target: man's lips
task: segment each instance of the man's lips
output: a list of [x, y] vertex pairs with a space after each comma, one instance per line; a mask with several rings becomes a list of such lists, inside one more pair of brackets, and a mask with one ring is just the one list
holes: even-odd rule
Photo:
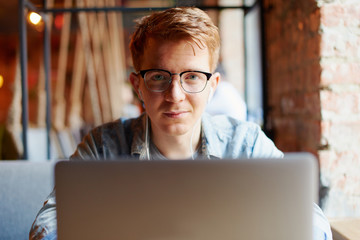
[[183, 116], [187, 113], [189, 112], [187, 111], [167, 111], [163, 113], [166, 116], [172, 118], [179, 118]]

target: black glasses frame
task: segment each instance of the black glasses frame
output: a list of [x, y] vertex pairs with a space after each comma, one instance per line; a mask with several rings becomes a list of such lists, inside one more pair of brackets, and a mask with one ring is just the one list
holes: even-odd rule
[[[186, 73], [193, 72], [201, 73], [206, 75], [207, 80], [205, 85], [203, 89], [200, 91], [194, 92], [190, 92], [184, 89], [183, 85], [182, 87], [182, 83], [180, 80], [180, 84], [182, 88], [185, 92], [192, 93], [197, 93], [202, 92], [205, 88], [207, 84], [208, 80], [209, 81], [213, 74], [211, 73], [201, 71], [193, 70], [184, 71], [180, 73], [171, 73], [170, 71], [162, 69], [147, 69], [145, 70], [140, 70], [139, 72], [141, 76], [144, 80], [145, 82], [145, 74], [150, 71], [161, 71], [169, 73], [170, 77], [169, 84], [168, 88], [170, 86], [173, 80], [171, 77], [171, 76], [175, 75], [179, 75], [181, 80], [181, 76]], [[146, 87], [151, 91], [156, 92], [163, 92], [167, 90], [167, 88], [163, 90], [159, 91], [155, 91], [151, 89], [148, 88], [146, 82], [145, 83]]]

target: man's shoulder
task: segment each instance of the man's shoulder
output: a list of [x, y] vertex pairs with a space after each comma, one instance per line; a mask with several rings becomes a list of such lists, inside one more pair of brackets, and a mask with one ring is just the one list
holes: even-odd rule
[[272, 141], [267, 137], [258, 124], [251, 122], [242, 121], [234, 118], [222, 115], [216, 116], [207, 116], [203, 117], [204, 129], [204, 133], [211, 151], [212, 155], [223, 157], [225, 156], [236, 157], [244, 156], [249, 157], [281, 157], [282, 153], [277, 149]]
[[252, 122], [243, 121], [229, 116], [223, 115], [218, 115], [214, 116], [206, 115], [203, 119], [204, 132], [207, 139], [211, 141], [216, 141], [220, 140], [222, 143], [226, 143], [230, 142], [245, 145], [252, 146], [254, 143], [261, 130], [260, 126]]
[[130, 149], [132, 145], [134, 135], [141, 135], [142, 128], [142, 116], [130, 119], [122, 118], [109, 122], [105, 123], [94, 128], [86, 135], [84, 137], [82, 141], [78, 146], [77, 151], [72, 155], [71, 159], [100, 159], [115, 158], [121, 155], [125, 155], [130, 154]]
[[208, 114], [206, 114], [203, 118], [203, 122], [207, 125], [211, 125], [212, 128], [223, 132], [245, 131], [250, 131], [257, 132], [261, 130], [260, 126], [255, 123], [241, 120], [230, 116], [224, 115], [218, 115], [212, 116]]
[[93, 128], [88, 134], [86, 134], [83, 140], [90, 142], [94, 141], [98, 144], [110, 143], [119, 142], [119, 141], [124, 142], [126, 139], [126, 142], [131, 142], [134, 135], [141, 135], [143, 130], [142, 129], [143, 124], [142, 123], [144, 117], [140, 116], [136, 118], [121, 118], [108, 122], [102, 124], [98, 126]]
[[257, 124], [250, 122], [242, 121], [238, 119], [223, 115], [210, 116], [203, 116], [203, 131], [207, 142], [207, 146], [210, 154], [214, 156], [222, 158], [227, 157], [235, 158], [243, 156], [249, 157], [252, 156], [254, 147], [258, 138], [261, 133], [261, 128]]
[[121, 117], [115, 120], [104, 123], [98, 126], [93, 129], [95, 131], [112, 131], [118, 129], [122, 129], [131, 128], [139, 126], [141, 126], [142, 118], [143, 118], [142, 115], [136, 118], [125, 118]]

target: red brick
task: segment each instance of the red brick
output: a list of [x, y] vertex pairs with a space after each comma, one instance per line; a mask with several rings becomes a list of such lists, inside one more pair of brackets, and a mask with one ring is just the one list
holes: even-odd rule
[[333, 172], [337, 169], [339, 168], [340, 161], [339, 163], [338, 158], [338, 157], [335, 151], [331, 150], [322, 150], [318, 152], [319, 156], [319, 160], [321, 169], [327, 172]]
[[354, 2], [352, 3], [345, 3], [343, 4], [339, 3], [327, 4], [321, 7], [321, 22], [324, 26], [329, 27], [336, 27], [340, 26], [353, 27], [358, 27], [358, 25], [360, 18], [360, 7], [358, 2]]
[[275, 142], [279, 149], [283, 151], [288, 152], [298, 151], [298, 146], [299, 144], [297, 140], [298, 140], [296, 134], [296, 125], [295, 121], [292, 120], [294, 119], [277, 118], [275, 119], [274, 120], [274, 125], [275, 129], [281, 129], [280, 133], [279, 131], [280, 136], [275, 139]]
[[347, 116], [349, 116], [360, 113], [360, 97], [359, 92], [343, 92], [325, 91], [321, 91], [320, 95], [321, 97], [321, 109], [327, 111], [331, 112], [342, 117]]
[[304, 84], [304, 90], [308, 91], [309, 92], [317, 91], [318, 93], [319, 86], [320, 84], [321, 68], [319, 61], [313, 61], [306, 65], [305, 71], [306, 75], [305, 81]]
[[335, 57], [349, 59], [360, 59], [359, 43], [360, 45], [360, 36], [357, 35], [350, 30], [345, 28], [340, 29], [327, 29], [322, 35], [322, 40], [320, 44], [321, 48], [321, 56], [326, 57]]
[[319, 155], [320, 163], [321, 168], [329, 174], [331, 178], [331, 188], [344, 193], [348, 196], [359, 195], [360, 191], [359, 185], [360, 179], [359, 173], [360, 169], [360, 156], [359, 152], [347, 151], [341, 152], [337, 152], [333, 150], [329, 150], [325, 151], [320, 151]]
[[346, 83], [359, 84], [360, 82], [360, 63], [358, 62], [324, 62], [321, 65], [322, 69], [321, 78], [321, 84], [324, 85], [332, 84], [337, 83]]
[[357, 122], [333, 122], [329, 121], [328, 123], [321, 125], [323, 141], [326, 141], [329, 147], [333, 150], [339, 153], [344, 152], [350, 152], [359, 153], [359, 148], [358, 144], [360, 141], [360, 135], [358, 134], [360, 131], [360, 124]]
[[305, 106], [306, 110], [306, 114], [311, 116], [316, 119], [320, 119], [321, 109], [320, 95], [319, 92], [315, 91], [311, 91], [313, 92], [307, 92], [304, 96]]
[[309, 23], [310, 31], [317, 34], [319, 30], [320, 22], [320, 11], [321, 10], [317, 9], [315, 11], [310, 14], [310, 19]]
[[346, 7], [346, 15], [344, 21], [344, 26], [349, 27], [359, 27], [360, 19], [360, 4], [357, 2], [353, 2], [355, 3], [349, 4]]
[[320, 36], [318, 35], [313, 35], [315, 36], [307, 40], [306, 49], [305, 48], [306, 52], [307, 59], [312, 60], [314, 60], [319, 59], [320, 47], [321, 45], [320, 40]]
[[345, 11], [342, 4], [339, 4], [334, 3], [330, 4], [326, 4], [321, 7], [320, 11], [321, 19], [321, 23], [325, 26], [330, 27], [334, 27], [340, 25], [341, 21], [342, 17], [343, 18]]

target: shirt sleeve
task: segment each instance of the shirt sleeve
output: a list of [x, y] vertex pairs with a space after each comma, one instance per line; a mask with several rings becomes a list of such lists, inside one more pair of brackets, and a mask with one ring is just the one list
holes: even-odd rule
[[318, 205], [314, 203], [313, 206], [313, 240], [331, 240], [333, 239], [332, 236], [331, 228], [327, 218], [326, 217], [321, 209]]
[[251, 157], [254, 158], [282, 158], [284, 155], [275, 145], [272, 140], [267, 137], [263, 131], [259, 129], [259, 131], [256, 138], [255, 139], [254, 145], [252, 151]]
[[34, 221], [30, 230], [29, 237], [30, 240], [35, 240], [52, 239], [54, 238], [48, 238], [48, 236], [55, 235], [52, 233], [56, 232], [57, 225], [56, 216], [55, 190], [55, 188], [50, 195], [48, 197], [44, 203], [43, 207], [40, 210]]

